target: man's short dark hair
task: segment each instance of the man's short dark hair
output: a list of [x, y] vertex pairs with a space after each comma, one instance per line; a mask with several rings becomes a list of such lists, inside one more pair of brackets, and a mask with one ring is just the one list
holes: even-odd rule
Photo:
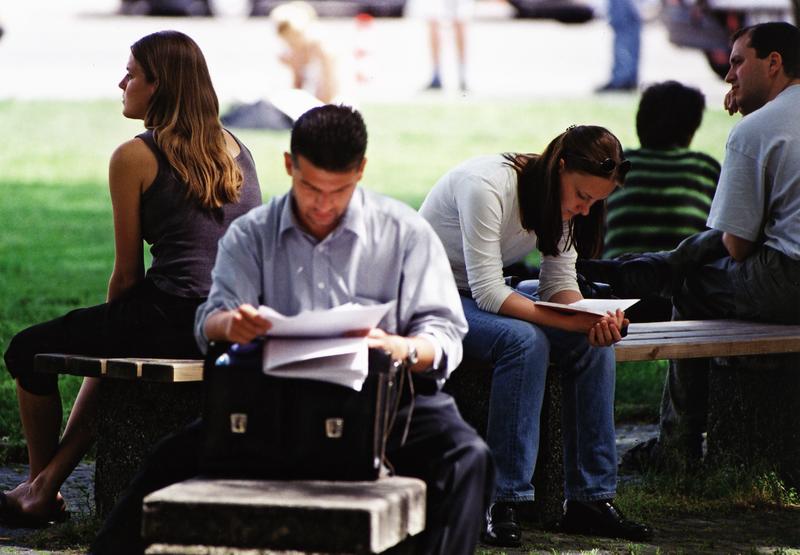
[[762, 59], [767, 57], [772, 52], [776, 52], [781, 55], [784, 71], [787, 76], [794, 79], [800, 77], [800, 30], [796, 26], [786, 22], [769, 22], [742, 28], [731, 37], [731, 44], [743, 36], [747, 35], [749, 39], [748, 45], [755, 50], [758, 58]]
[[293, 160], [296, 166], [298, 156], [303, 156], [316, 167], [327, 171], [342, 172], [357, 168], [364, 158], [367, 144], [367, 130], [361, 114], [352, 107], [343, 105], [325, 105], [311, 109], [298, 118], [294, 124], [291, 135], [290, 149]]
[[645, 148], [664, 149], [689, 146], [694, 135], [701, 123], [705, 106], [705, 97], [698, 89], [686, 86], [676, 81], [668, 81], [652, 85], [645, 90], [641, 97], [636, 117], [636, 127], [641, 146]]

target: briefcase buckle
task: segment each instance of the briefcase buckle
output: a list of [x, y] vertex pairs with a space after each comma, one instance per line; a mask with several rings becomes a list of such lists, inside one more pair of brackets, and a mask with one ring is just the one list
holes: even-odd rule
[[248, 418], [246, 413], [230, 413], [230, 422], [231, 432], [237, 434], [242, 434], [246, 433], [247, 427], [247, 422]]
[[342, 437], [343, 431], [343, 418], [329, 418], [325, 420], [325, 429], [326, 437], [333, 439], [338, 439]]

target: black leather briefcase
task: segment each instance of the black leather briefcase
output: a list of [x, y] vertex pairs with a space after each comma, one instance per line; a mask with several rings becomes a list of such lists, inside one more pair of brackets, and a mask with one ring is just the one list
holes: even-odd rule
[[379, 478], [384, 460], [386, 440], [398, 403], [398, 372], [387, 355], [377, 350], [369, 351], [369, 373], [361, 391], [322, 381], [267, 376], [262, 373], [262, 343], [253, 343], [246, 345], [234, 345], [220, 355], [220, 349], [212, 350], [204, 366], [205, 399], [203, 417], [206, 434], [200, 461], [201, 472], [217, 476], [280, 479], [372, 480]]

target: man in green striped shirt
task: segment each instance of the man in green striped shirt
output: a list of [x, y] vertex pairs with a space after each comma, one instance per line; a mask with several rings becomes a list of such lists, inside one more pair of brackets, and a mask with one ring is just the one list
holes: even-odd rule
[[720, 164], [708, 155], [688, 149], [691, 141], [702, 120], [705, 101], [703, 94], [697, 89], [687, 87], [674, 80], [653, 85], [645, 90], [640, 101], [636, 121], [641, 148], [626, 151], [625, 155], [632, 165], [623, 186], [609, 196], [604, 258], [612, 258], [626, 253], [651, 252], [673, 250], [684, 238], [706, 229], [706, 221], [720, 172]]
[[[693, 137], [701, 123], [706, 100], [699, 90], [685, 86], [675, 81], [668, 81], [650, 86], [643, 93], [637, 113], [636, 124], [641, 148], [626, 150], [625, 157], [631, 161], [631, 169], [626, 178], [624, 187], [616, 189], [607, 200], [607, 219], [603, 258], [611, 258], [628, 253], [671, 251], [684, 239], [706, 228], [706, 221], [720, 172], [720, 164], [709, 155], [688, 149]], [[627, 316], [634, 322], [663, 321], [671, 319], [672, 305], [668, 298], [652, 295], [644, 298], [627, 312]]]

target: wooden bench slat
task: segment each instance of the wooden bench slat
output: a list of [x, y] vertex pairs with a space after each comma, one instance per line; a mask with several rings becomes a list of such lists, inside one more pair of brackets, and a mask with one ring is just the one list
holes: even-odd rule
[[203, 376], [203, 365], [202, 361], [192, 360], [186, 360], [164, 361], [152, 360], [154, 361], [145, 361], [141, 366], [141, 378], [148, 381], [161, 382], [182, 382], [201, 381]]
[[716, 356], [732, 356], [800, 352], [800, 326], [727, 320], [679, 321], [631, 324], [627, 337], [615, 346], [616, 357], [619, 362], [627, 361], [690, 358], [700, 358]]
[[107, 363], [107, 377], [112, 378], [134, 380], [140, 377], [139, 365], [135, 359], [109, 359]]
[[105, 374], [106, 370], [106, 359], [68, 355], [53, 353], [43, 353], [35, 355], [34, 362], [34, 369], [38, 372], [53, 373], [58, 374], [63, 373], [80, 376], [89, 377], [99, 377]]
[[647, 342], [680, 341], [684, 339], [692, 339], [700, 343], [724, 342], [733, 340], [756, 343], [766, 339], [777, 338], [788, 338], [790, 342], [800, 342], [800, 329], [797, 334], [780, 330], [764, 330], [754, 329], [746, 333], [735, 331], [719, 331], [715, 333], [677, 332], [657, 334], [653, 333], [645, 334], [629, 334], [624, 340], [625, 344], [639, 344]]
[[179, 359], [121, 358], [104, 359], [64, 354], [49, 353], [36, 355], [34, 365], [35, 371], [40, 372], [95, 377], [105, 377], [130, 380], [139, 380], [165, 383], [202, 381], [203, 360]]
[[700, 341], [690, 338], [674, 339], [628, 344], [619, 344], [615, 349], [617, 361], [622, 362], [626, 361], [695, 358], [785, 353], [790, 352], [800, 352], [800, 341], [795, 337], [769, 337], [756, 341], [745, 341], [734, 339], [727, 341], [714, 340], [714, 342]]
[[633, 333], [645, 333], [654, 331], [675, 330], [693, 330], [701, 332], [709, 330], [730, 329], [746, 329], [754, 327], [764, 329], [774, 329], [799, 330], [800, 326], [796, 325], [790, 325], [766, 323], [747, 321], [719, 319], [721, 320], [693, 320], [671, 321], [640, 323], [632, 323], [628, 329]]

